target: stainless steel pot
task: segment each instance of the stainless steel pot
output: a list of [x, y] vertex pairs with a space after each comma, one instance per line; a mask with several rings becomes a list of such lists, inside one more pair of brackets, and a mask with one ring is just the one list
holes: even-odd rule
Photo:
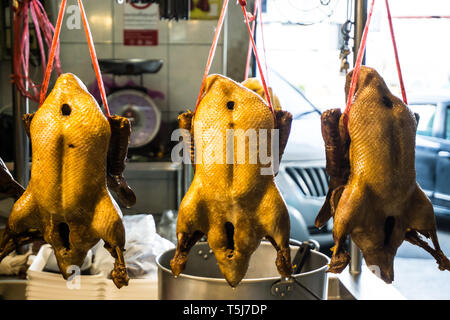
[[[252, 256], [246, 276], [236, 288], [231, 288], [222, 275], [220, 271], [213, 253], [206, 242], [198, 243], [191, 249], [186, 267], [183, 273], [176, 278], [172, 274], [170, 267], [170, 261], [174, 255], [175, 249], [170, 250], [158, 256], [156, 260], [158, 267], [158, 299], [199, 300], [250, 300], [254, 299], [263, 300], [273, 300], [282, 299], [297, 300], [302, 299], [307, 300], [326, 299], [327, 293], [327, 265], [330, 259], [320, 252], [312, 251], [306, 259], [300, 274], [294, 274], [291, 278], [281, 279], [275, 265], [276, 251], [269, 242], [263, 241], [259, 247]], [[291, 245], [291, 254], [293, 258], [300, 247]]]

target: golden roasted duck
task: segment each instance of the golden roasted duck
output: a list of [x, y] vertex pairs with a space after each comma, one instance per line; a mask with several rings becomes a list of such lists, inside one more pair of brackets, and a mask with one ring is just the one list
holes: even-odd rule
[[[259, 95], [265, 100], [267, 101], [267, 98], [265, 93], [264, 88], [260, 81], [256, 78], [249, 78], [242, 82], [242, 85], [257, 93]], [[278, 98], [273, 92], [272, 88], [269, 87], [268, 90], [269, 94], [271, 97], [274, 110], [278, 111], [281, 110], [281, 106], [280, 102]]]
[[[274, 182], [273, 170], [268, 175], [261, 174], [261, 169], [271, 166], [260, 161], [260, 153], [270, 152], [271, 138], [271, 129], [279, 129], [279, 152], [277, 156], [281, 157], [289, 135], [292, 117], [290, 113], [276, 110], [274, 117], [265, 101], [257, 94], [240, 84], [220, 75], [209, 75], [201, 101], [195, 114], [188, 112], [179, 117], [180, 128], [188, 130], [195, 144], [195, 160], [193, 148], [191, 153], [195, 174], [191, 185], [180, 206], [177, 224], [177, 234], [178, 242], [175, 255], [171, 262], [171, 267], [175, 276], [181, 273], [187, 261], [189, 250], [204, 234], [215, 255], [222, 273], [230, 285], [234, 287], [239, 283], [246, 273], [251, 255], [258, 247], [263, 236], [270, 240], [278, 252], [276, 264], [281, 275], [288, 276], [292, 271], [289, 247], [290, 224], [286, 206]], [[239, 139], [244, 139], [246, 154], [239, 162], [237, 151]], [[227, 148], [226, 129], [233, 129], [235, 134], [233, 138], [234, 146]], [[267, 132], [268, 146], [261, 144], [262, 135], [259, 130]], [[258, 139], [252, 142], [250, 137], [244, 136], [253, 129]], [[253, 163], [249, 154], [252, 146], [257, 147]]]
[[111, 196], [107, 188], [107, 174], [109, 185], [119, 194], [119, 198], [127, 205], [132, 205], [135, 201], [134, 193], [128, 187], [122, 176], [130, 132], [130, 125], [127, 119], [115, 116], [107, 120], [96, 102], [79, 79], [74, 74], [63, 74], [58, 79], [54, 88], [36, 113], [24, 116], [25, 126], [31, 138], [32, 158], [31, 179], [24, 193], [15, 204], [9, 217], [6, 232], [0, 244], [0, 260], [19, 246], [40, 238], [52, 245], [61, 272], [64, 278], [70, 277], [66, 270], [72, 265], [81, 266], [89, 249], [93, 247], [100, 239], [104, 240], [105, 246], [116, 260], [111, 276], [117, 287], [127, 286], [128, 280], [123, 254], [125, 242], [125, 233], [121, 218], [121, 211]]
[[[415, 162], [415, 139], [418, 119], [403, 102], [392, 94], [379, 74], [371, 68], [361, 66], [355, 98], [348, 115], [348, 131], [345, 126], [339, 109], [328, 110], [322, 114], [322, 132], [326, 147], [327, 172], [330, 177], [330, 185], [326, 200], [316, 219], [316, 227], [322, 227], [332, 216], [334, 220], [333, 235], [335, 242], [329, 272], [339, 273], [348, 265], [350, 258], [343, 246], [348, 234], [361, 250], [368, 266], [373, 266], [375, 273], [379, 268], [380, 276], [385, 282], [390, 283], [394, 280], [393, 261], [398, 248], [404, 240], [408, 241], [423, 248], [435, 258], [441, 270], [450, 270], [450, 262], [440, 249], [437, 237], [433, 206], [416, 181]], [[420, 234], [431, 239], [434, 249], [421, 239]], [[347, 96], [352, 73], [347, 75], [346, 89]]]

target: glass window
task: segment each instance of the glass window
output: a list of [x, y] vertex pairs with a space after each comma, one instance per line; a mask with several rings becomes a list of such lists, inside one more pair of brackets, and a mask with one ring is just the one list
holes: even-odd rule
[[428, 104], [417, 104], [413, 105], [409, 105], [412, 111], [419, 114], [420, 118], [417, 131], [417, 134], [425, 136], [432, 136], [432, 133], [435, 116], [436, 110], [436, 105]]

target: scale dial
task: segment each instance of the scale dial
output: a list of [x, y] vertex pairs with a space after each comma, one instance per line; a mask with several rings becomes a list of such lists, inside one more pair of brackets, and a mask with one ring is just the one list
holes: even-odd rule
[[153, 101], [148, 95], [141, 91], [133, 89], [125, 89], [116, 91], [108, 96], [108, 101], [111, 114], [116, 114], [128, 118], [131, 123], [132, 130], [130, 138], [129, 149], [137, 148], [145, 146], [153, 140], [159, 130], [161, 122], [161, 113]]

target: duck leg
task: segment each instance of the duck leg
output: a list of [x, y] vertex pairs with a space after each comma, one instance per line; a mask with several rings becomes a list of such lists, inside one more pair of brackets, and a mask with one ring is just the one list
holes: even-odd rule
[[17, 235], [13, 235], [8, 228], [4, 232], [2, 241], [0, 244], [0, 262], [8, 255], [15, 250], [19, 248], [24, 245], [31, 243], [36, 240], [43, 240], [43, 237], [40, 231], [36, 230], [30, 230], [27, 232]]
[[450, 270], [450, 262], [448, 258], [444, 254], [440, 248], [436, 233], [436, 231], [430, 232], [431, 239], [435, 248], [434, 249], [430, 246], [429, 246], [427, 242], [421, 239], [419, 234], [416, 230], [411, 230], [406, 233], [406, 240], [409, 242], [422, 248], [432, 255], [435, 258], [440, 270]]
[[347, 187], [343, 191], [335, 212], [334, 216], [333, 237], [336, 245], [333, 248], [333, 253], [328, 272], [339, 273], [347, 266], [350, 261], [350, 255], [344, 250], [344, 244], [348, 236], [351, 232], [353, 228], [353, 223], [356, 218], [364, 209], [367, 198], [365, 191], [366, 187], [357, 182]]
[[131, 125], [128, 119], [115, 115], [108, 118], [111, 129], [111, 135], [107, 159], [107, 180], [108, 188], [116, 193], [121, 204], [128, 208], [136, 204], [136, 197], [132, 189], [128, 185], [123, 174], [128, 151], [129, 140], [131, 133]]
[[105, 243], [105, 247], [115, 259], [114, 269], [111, 274], [113, 281], [118, 288], [128, 285], [129, 278], [128, 277], [123, 254], [125, 243], [125, 230], [121, 218], [117, 212], [121, 212], [120, 211], [107, 192], [99, 202], [95, 210], [94, 218], [92, 222], [92, 227], [96, 234], [98, 234]]
[[290, 223], [288, 211], [286, 205], [281, 197], [275, 184], [270, 184], [258, 208], [257, 214], [259, 222], [263, 228], [265, 237], [269, 240], [277, 252], [277, 257], [275, 262], [277, 269], [281, 276], [286, 277], [290, 276], [292, 273], [292, 267], [289, 244], [290, 230]]

